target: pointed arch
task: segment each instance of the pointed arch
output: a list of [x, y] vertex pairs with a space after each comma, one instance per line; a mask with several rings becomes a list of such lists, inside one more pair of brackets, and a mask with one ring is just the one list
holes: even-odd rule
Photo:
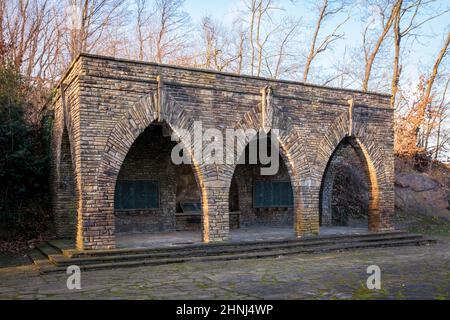
[[367, 210], [368, 222], [368, 226], [369, 230], [376, 230], [378, 225], [380, 224], [379, 213], [379, 195], [380, 193], [377, 175], [374, 165], [367, 150], [358, 138], [351, 136], [347, 136], [342, 139], [333, 152], [329, 159], [322, 179], [319, 198], [320, 202], [320, 214], [321, 222], [326, 225], [331, 223], [331, 197], [333, 182], [335, 178], [334, 168], [332, 165], [336, 153], [346, 144], [350, 145], [355, 152], [363, 168], [368, 184], [368, 188], [369, 202]]
[[379, 146], [378, 140], [370, 128], [366, 123], [353, 123], [353, 134], [350, 136], [349, 131], [349, 124], [347, 111], [336, 117], [336, 120], [331, 124], [323, 138], [318, 145], [317, 152], [313, 162], [314, 165], [312, 174], [314, 178], [321, 181], [330, 158], [338, 146], [345, 137], [352, 137], [358, 139], [356, 145], [361, 146], [361, 150], [364, 150], [364, 154], [367, 153], [367, 157], [373, 165], [380, 186], [384, 184], [386, 180], [386, 172], [383, 159], [385, 155], [384, 151]]
[[[237, 129], [247, 130], [252, 129], [258, 132], [262, 129], [266, 131], [277, 129], [276, 137], [279, 143], [280, 148], [279, 153], [285, 163], [290, 179], [293, 191], [294, 203], [294, 229], [297, 236], [300, 236], [318, 231], [318, 217], [316, 224], [313, 214], [306, 212], [304, 204], [311, 202], [311, 196], [313, 193], [309, 179], [310, 173], [310, 167], [308, 162], [306, 149], [302, 143], [303, 139], [293, 125], [290, 119], [284, 115], [276, 104], [275, 98], [269, 114], [272, 120], [262, 119], [260, 115], [263, 112], [261, 104], [257, 105], [246, 113], [236, 124], [234, 128]], [[230, 180], [228, 186], [231, 186], [231, 181], [236, 165], [232, 166], [228, 166]], [[249, 141], [238, 141], [238, 150], [244, 150]], [[264, 120], [264, 127], [260, 122]], [[271, 127], [266, 127], [269, 123]]]
[[[111, 228], [114, 228], [114, 192], [118, 174], [128, 152], [136, 139], [143, 133], [145, 129], [158, 120], [155, 95], [149, 94], [141, 97], [137, 103], [118, 121], [108, 136], [106, 144], [100, 162], [97, 182], [99, 197], [104, 200], [105, 204], [104, 208], [102, 208], [103, 214], [106, 214]], [[161, 117], [160, 121], [165, 123], [175, 135], [182, 138], [184, 134], [190, 134], [192, 120], [180, 105], [166, 93], [163, 108], [165, 112], [161, 112]], [[186, 148], [182, 149], [188, 152], [188, 156], [191, 160], [191, 164], [196, 181], [201, 193], [203, 242], [209, 242], [209, 222], [207, 192], [204, 186], [204, 175], [201, 166], [197, 163], [192, 155], [192, 146], [184, 146], [181, 139], [180, 143]]]
[[57, 142], [58, 146], [56, 154], [55, 165], [56, 180], [54, 184], [55, 188], [54, 197], [54, 207], [56, 231], [59, 238], [64, 238], [75, 239], [77, 227], [77, 212], [78, 190], [76, 182], [75, 167], [75, 161], [73, 149], [69, 133], [65, 125], [63, 125], [62, 131], [58, 135]]
[[80, 179], [76, 151], [74, 140], [74, 126], [72, 117], [70, 113], [72, 100], [65, 95], [64, 87], [62, 85], [59, 99], [55, 105], [52, 141], [52, 177], [53, 194], [52, 199], [56, 233], [60, 238], [75, 239], [80, 223], [81, 189]]
[[382, 200], [380, 198], [382, 194], [381, 189], [387, 185], [386, 172], [384, 165], [384, 160], [385, 155], [383, 151], [379, 146], [376, 138], [372, 133], [369, 126], [365, 123], [353, 123], [353, 134], [349, 136], [349, 123], [347, 113], [342, 113], [329, 128], [326, 134], [320, 143], [314, 163], [314, 176], [320, 177], [321, 185], [319, 201], [319, 207], [322, 211], [322, 192], [324, 192], [326, 179], [331, 179], [326, 174], [334, 154], [344, 140], [349, 142], [358, 155], [364, 167], [369, 184], [369, 210], [368, 214], [369, 226], [369, 230], [374, 231], [384, 230], [389, 228], [383, 221], [381, 204]]

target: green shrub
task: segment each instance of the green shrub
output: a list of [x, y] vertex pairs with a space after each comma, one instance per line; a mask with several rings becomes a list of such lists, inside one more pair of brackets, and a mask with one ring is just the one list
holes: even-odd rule
[[33, 90], [26, 86], [19, 73], [11, 67], [2, 65], [0, 69], [0, 238], [7, 239], [22, 238], [29, 239], [35, 237], [43, 231], [49, 219], [49, 145], [51, 121], [47, 117], [33, 122], [26, 119], [34, 107], [27, 96]]

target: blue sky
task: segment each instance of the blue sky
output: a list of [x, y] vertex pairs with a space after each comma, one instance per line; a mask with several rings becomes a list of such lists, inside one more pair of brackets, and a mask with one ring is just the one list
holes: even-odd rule
[[[423, 29], [424, 33], [431, 36], [420, 38], [420, 45], [418, 42], [414, 47], [414, 51], [407, 56], [407, 61], [403, 61], [404, 65], [408, 66], [405, 71], [404, 75], [416, 80], [421, 70], [418, 70], [417, 66], [425, 64], [426, 70], [432, 64], [440, 49], [445, 36], [450, 29], [450, 12], [447, 13], [427, 23]], [[242, 5], [240, 0], [186, 0], [185, 5], [185, 9], [191, 16], [194, 23], [198, 23], [204, 15], [210, 15], [225, 25], [231, 24], [234, 16], [233, 13]], [[343, 54], [343, 48], [347, 45], [356, 47], [361, 44], [362, 23], [359, 16], [353, 14], [351, 18], [342, 29], [345, 33], [345, 40], [338, 45], [333, 46], [334, 54], [321, 57], [320, 64], [327, 65], [332, 63], [331, 59], [335, 59]], [[288, 14], [294, 16], [302, 16], [306, 24], [313, 23], [317, 18], [315, 14], [308, 14], [311, 12], [310, 5], [307, 1], [298, 0], [293, 3], [288, 0], [278, 0], [279, 5], [283, 7]], [[450, 1], [444, 0], [440, 0], [435, 3], [434, 8], [450, 8]], [[333, 21], [330, 21], [326, 27], [330, 28], [334, 26]], [[305, 42], [310, 36], [305, 28]], [[356, 6], [352, 6], [352, 10], [356, 10]]]
[[[421, 36], [413, 46], [408, 43], [403, 42], [403, 54], [401, 60], [402, 69], [401, 86], [413, 98], [421, 74], [429, 74], [442, 46], [444, 40], [450, 29], [450, 11], [426, 23], [420, 31]], [[342, 29], [345, 34], [345, 38], [336, 43], [331, 50], [317, 58], [313, 64], [320, 71], [329, 69], [337, 60], [341, 60], [344, 55], [344, 48], [348, 47], [358, 50], [362, 50], [362, 33], [366, 22], [361, 20], [361, 13], [357, 6], [350, 6], [353, 13]], [[204, 15], [209, 15], [226, 26], [231, 24], [235, 17], [235, 13], [242, 4], [241, 0], [186, 0], [185, 9], [190, 15], [194, 23], [198, 25]], [[304, 27], [299, 30], [302, 34], [298, 35], [302, 44], [303, 50], [308, 45], [311, 38], [313, 26], [317, 18], [317, 13], [311, 13], [311, 8], [305, 0], [298, 0], [293, 3], [288, 0], [279, 0], [278, 2], [290, 16], [303, 17]], [[392, 56], [384, 61], [377, 60], [381, 72], [382, 88], [374, 88], [369, 85], [370, 90], [389, 92], [392, 69]], [[450, 55], [441, 63], [440, 72], [442, 81], [435, 83], [435, 87], [441, 85], [450, 74]], [[425, 14], [435, 15], [440, 10], [448, 10], [450, 6], [450, 0], [437, 0], [433, 5], [432, 11]], [[343, 17], [339, 16], [334, 20], [329, 21], [322, 32], [326, 35]], [[361, 71], [361, 63], [350, 58], [348, 65], [358, 64]], [[360, 89], [360, 83], [350, 83], [347, 87]], [[385, 49], [392, 55], [393, 51], [392, 46]], [[448, 153], [440, 156], [443, 158], [448, 157]], [[302, 80], [300, 74], [296, 80]], [[300, 53], [299, 60], [304, 59]]]

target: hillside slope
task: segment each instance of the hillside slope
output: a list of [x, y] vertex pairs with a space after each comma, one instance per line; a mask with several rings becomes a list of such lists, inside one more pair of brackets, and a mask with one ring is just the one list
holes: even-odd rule
[[418, 170], [409, 159], [402, 159], [396, 158], [396, 176], [395, 185], [396, 203], [396, 213], [394, 219], [394, 223], [397, 228], [406, 229], [410, 231], [447, 235], [450, 234], [450, 167], [447, 165], [436, 163], [422, 170]]

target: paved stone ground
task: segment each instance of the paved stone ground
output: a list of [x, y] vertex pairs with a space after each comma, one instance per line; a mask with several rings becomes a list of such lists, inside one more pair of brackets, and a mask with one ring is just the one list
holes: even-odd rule
[[3, 268], [7, 267], [18, 266], [31, 263], [27, 256], [26, 254], [14, 255], [0, 252], [0, 269]]
[[[30, 266], [0, 269], [0, 299], [204, 299], [375, 299], [450, 299], [450, 238], [441, 239], [439, 243], [431, 246], [386, 248], [306, 255], [299, 255], [264, 259], [206, 263], [189, 263], [169, 265], [92, 271], [82, 273], [82, 289], [71, 291], [66, 288], [66, 274], [50, 274], [41, 276]], [[382, 270], [382, 289], [373, 291], [365, 288], [367, 266], [377, 264]]]
[[[120, 234], [116, 236], [117, 245], [119, 248], [158, 247], [166, 247], [189, 244], [198, 244], [202, 243], [202, 236], [200, 231], [179, 231], [175, 232], [142, 233], [136, 234]], [[277, 240], [295, 238], [294, 228], [290, 227], [264, 227], [259, 227], [243, 228], [230, 230], [230, 237], [229, 242], [236, 242], [262, 240]], [[369, 233], [367, 228], [339, 227], [321, 227], [320, 231], [320, 235], [332, 235], [355, 234], [365, 234]]]

